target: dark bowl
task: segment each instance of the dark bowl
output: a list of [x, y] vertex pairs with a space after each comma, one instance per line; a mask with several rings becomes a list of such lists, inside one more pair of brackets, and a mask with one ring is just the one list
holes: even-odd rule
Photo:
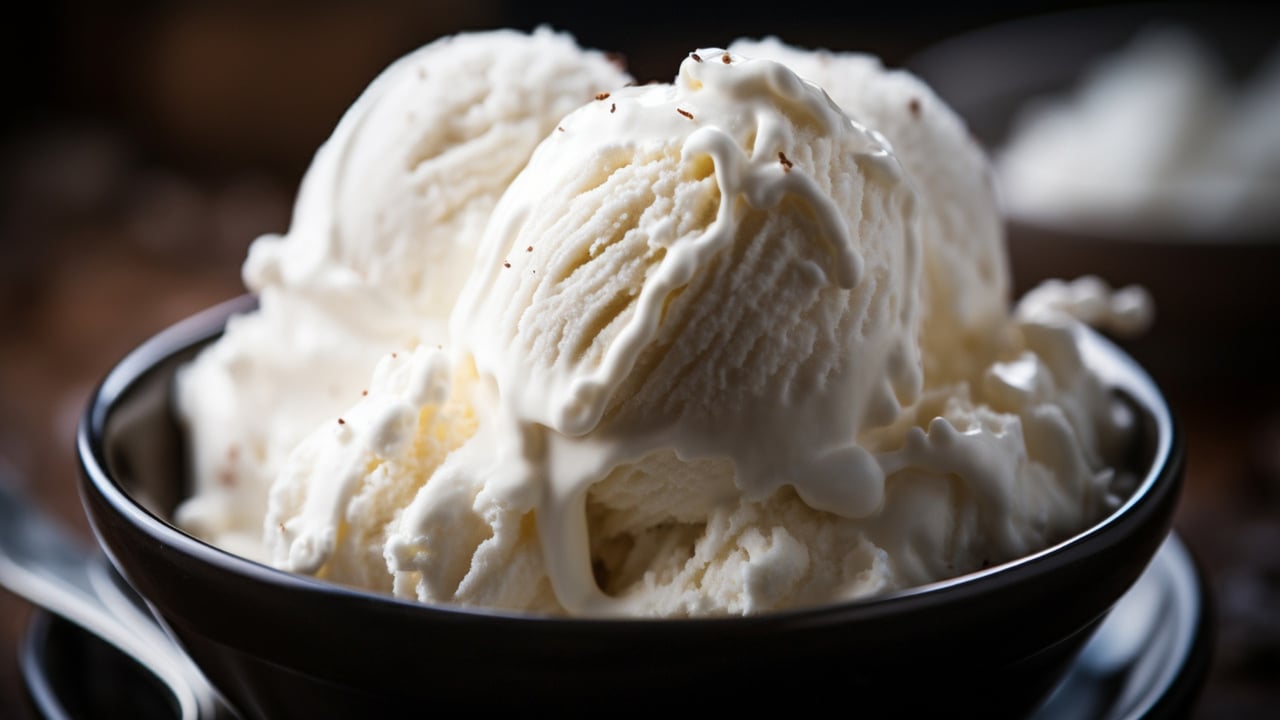
[[[1191, 384], [1270, 371], [1273, 361], [1268, 348], [1280, 333], [1280, 294], [1273, 277], [1280, 264], [1280, 227], [1239, 235], [1230, 229], [1177, 231], [1132, 223], [1108, 228], [1019, 216], [1008, 218], [1008, 245], [1015, 295], [1020, 295], [1046, 279], [1098, 275], [1114, 286], [1138, 284], [1148, 288], [1156, 303], [1155, 323], [1147, 334], [1120, 342], [1161, 383]], [[1011, 134], [1018, 113], [1040, 98], [1060, 97], [1077, 87], [1099, 59], [1125, 49], [1138, 33], [1158, 23], [1176, 25], [1192, 31], [1221, 62], [1230, 79], [1248, 79], [1280, 40], [1270, 8], [1258, 5], [1156, 3], [1122, 4], [1048, 13], [993, 25], [946, 39], [915, 54], [906, 63], [964, 118], [974, 136], [991, 152], [998, 152]]]
[[119, 362], [94, 394], [78, 434], [82, 497], [93, 528], [109, 557], [224, 695], [246, 717], [363, 717], [453, 709], [549, 708], [559, 710], [731, 708], [757, 709], [777, 699], [798, 710], [853, 706], [868, 715], [977, 711], [984, 717], [1023, 717], [1046, 697], [1105, 614], [1139, 576], [1168, 533], [1183, 474], [1183, 441], [1159, 389], [1141, 367], [1103, 337], [1086, 332], [1084, 355], [1140, 420], [1128, 463], [1136, 488], [1119, 510], [1082, 533], [1034, 555], [955, 579], [874, 599], [752, 617], [678, 620], [562, 619], [421, 604], [364, 592], [273, 569], [208, 545], [175, 527], [168, 519], [184, 488], [182, 435], [170, 411], [169, 396], [174, 370], [220, 333], [227, 316], [253, 302], [242, 299], [206, 311], [159, 334]]

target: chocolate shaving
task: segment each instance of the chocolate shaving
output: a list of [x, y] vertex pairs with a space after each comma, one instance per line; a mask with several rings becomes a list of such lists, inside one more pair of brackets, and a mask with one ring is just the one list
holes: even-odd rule
[[918, 118], [921, 113], [921, 104], [919, 98], [912, 98], [908, 104], [908, 109], [912, 116]]
[[616, 110], [616, 103], [612, 103], [614, 104], [611, 104], [610, 113], [614, 113]]
[[722, 55], [722, 62], [725, 64], [731, 64], [731, 55], [727, 52]]
[[793, 166], [793, 163], [786, 156], [783, 151], [779, 151], [778, 154], [779, 160], [785, 172], [789, 172]]
[[692, 53], [691, 58], [696, 62], [702, 62], [702, 58], [696, 53]]
[[610, 96], [610, 92], [600, 92], [595, 97], [596, 100], [602, 100], [606, 99]]
[[693, 119], [692, 113], [680, 108], [676, 108], [677, 112], [681, 115], [691, 120]]

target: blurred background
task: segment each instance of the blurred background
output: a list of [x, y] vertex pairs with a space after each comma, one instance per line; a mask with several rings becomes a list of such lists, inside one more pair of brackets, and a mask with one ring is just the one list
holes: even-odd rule
[[[622, 53], [638, 79], [670, 79], [683, 55], [694, 47], [724, 45], [736, 37], [775, 34], [794, 44], [874, 53], [898, 67], [945, 40], [1014, 19], [1083, 8], [1083, 3], [838, 3], [786, 0], [786, 15], [744, 3], [728, 5], [658, 0], [642, 3], [532, 3], [480, 0], [335, 2], [288, 0], [125, 0], [111, 4], [57, 0], [30, 4], [0, 27], [7, 109], [0, 117], [0, 456], [17, 470], [28, 490], [87, 541], [91, 539], [75, 492], [74, 427], [94, 384], [131, 347], [177, 319], [242, 292], [238, 269], [250, 242], [261, 233], [285, 231], [295, 188], [313, 153], [363, 87], [391, 60], [442, 35], [468, 29], [548, 25], [570, 31], [586, 46]], [[1217, 622], [1214, 667], [1195, 717], [1277, 717], [1280, 707], [1280, 387], [1260, 371], [1243, 372], [1229, 364], [1182, 374], [1173, 362], [1162, 364], [1160, 377], [1190, 442], [1187, 486], [1176, 524], [1210, 576]], [[0, 717], [26, 717], [16, 658], [30, 608], [0, 591]]]

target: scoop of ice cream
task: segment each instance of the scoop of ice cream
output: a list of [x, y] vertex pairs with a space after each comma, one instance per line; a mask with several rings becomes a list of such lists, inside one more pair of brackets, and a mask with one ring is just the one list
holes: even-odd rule
[[[679, 616], [753, 613], [860, 597], [943, 579], [1033, 552], [1079, 530], [1111, 506], [1117, 441], [1127, 436], [1106, 388], [1082, 363], [1077, 337], [1084, 327], [1052, 302], [1012, 315], [1006, 304], [951, 338], [973, 338], [948, 347], [921, 326], [924, 299], [942, 297], [930, 283], [983, 283], [981, 272], [929, 273], [921, 269], [967, 243], [942, 235], [999, 224], [995, 205], [981, 202], [968, 211], [994, 215], [963, 222], [924, 221], [923, 191], [880, 134], [849, 118], [824, 92], [779, 63], [705, 48], [687, 56], [674, 83], [607, 90], [558, 122], [495, 206], [465, 287], [452, 311], [449, 341], [386, 356], [364, 397], [319, 427], [295, 449], [271, 493], [265, 540], [278, 567], [425, 601], [566, 614]], [[934, 191], [985, 183], [985, 164], [955, 165]], [[934, 374], [920, 358], [922, 338], [959, 357]], [[926, 134], [941, 155], [973, 148], [968, 138], [940, 131]], [[916, 232], [927, 226], [940, 235], [930, 242]]]
[[419, 319], [445, 319], [470, 266], [477, 241], [497, 198], [526, 163], [533, 149], [561, 118], [600, 91], [627, 83], [631, 79], [602, 53], [581, 50], [570, 36], [541, 28], [529, 34], [505, 29], [444, 37], [396, 61], [369, 85], [340, 121], [331, 138], [321, 147], [303, 182], [289, 235], [257, 241], [246, 265], [246, 280], [255, 291], [266, 285], [299, 288], [315, 296], [315, 302], [328, 301], [333, 314], [353, 313], [342, 291], [353, 285], [376, 295], [385, 304]]
[[[920, 386], [915, 306], [919, 252], [913, 229], [914, 194], [880, 139], [850, 121], [818, 90], [774, 62], [735, 59], [722, 50], [691, 54], [674, 85], [621, 88], [603, 94], [559, 123], [496, 207], [465, 296], [454, 313], [454, 340], [497, 397], [498, 409], [472, 442], [517, 451], [508, 461], [482, 475], [459, 458], [480, 457], [463, 449], [445, 461], [397, 523], [387, 554], [402, 576], [417, 575], [422, 597], [437, 597], [427, 580], [436, 575], [438, 518], [475, 512], [471, 507], [442, 512], [441, 503], [474, 502], [472, 495], [436, 492], [452, 473], [484, 478], [484, 490], [517, 517], [537, 509], [536, 526], [559, 600], [576, 611], [605, 602], [592, 577], [585, 507], [590, 486], [603, 485], [592, 501], [609, 506], [613, 487], [644, 498], [655, 520], [700, 520], [728, 500], [762, 501], [787, 485], [810, 506], [854, 516], [870, 513], [880, 504], [883, 480], [872, 457], [855, 442], [862, 428], [891, 423]], [[297, 548], [317, 544], [286, 535], [290, 568], [316, 570]], [[803, 318], [788, 334], [775, 329]], [[312, 480], [311, 493], [329, 484]]]
[[603, 89], [626, 83], [630, 78], [602, 53], [583, 50], [567, 35], [542, 28], [530, 33], [505, 30], [459, 34], [438, 40], [396, 61], [380, 74], [344, 115], [304, 176], [288, 234], [263, 236], [254, 242], [243, 270], [247, 286], [259, 295], [260, 309], [230, 322], [223, 340], [180, 375], [177, 406], [191, 430], [196, 498], [180, 507], [178, 521], [200, 535], [231, 544], [257, 557], [267, 490], [290, 449], [319, 423], [331, 420], [366, 388], [372, 368], [383, 354], [447, 338], [446, 319], [470, 267], [477, 242], [496, 200], [559, 119]]
[[1275, 232], [1280, 222], [1280, 135], [1273, 129], [1280, 104], [1280, 47], [1243, 83], [1234, 82], [1216, 53], [1188, 26], [1161, 24], [1144, 27], [1127, 45], [1091, 64], [1072, 92], [1032, 99], [1014, 118], [1009, 138], [996, 155], [1002, 199], [1011, 216], [1024, 220], [1106, 232], [1158, 232], [1170, 237], [1229, 234], [1238, 237]]
[[998, 211], [989, 159], [958, 115], [923, 81], [905, 70], [887, 70], [879, 58], [861, 53], [802, 49], [772, 37], [759, 40], [739, 39], [730, 45], [731, 51], [781, 62], [806, 79], [822, 86], [835, 102], [854, 119], [884, 135], [919, 194], [920, 235], [925, 246], [921, 341], [927, 377], [932, 383], [973, 377], [991, 358], [994, 339], [1005, 320], [1010, 300], [1010, 282], [1003, 223]]
[[513, 499], [513, 504], [537, 504], [556, 587], [592, 588], [584, 506], [589, 488], [619, 465], [661, 451], [685, 461], [728, 457], [720, 472], [701, 472], [688, 485], [651, 469], [637, 474], [661, 478], [649, 488], [666, 504], [688, 506], [694, 514], [736, 492], [756, 502], [789, 485], [811, 507], [851, 516], [866, 516], [881, 503], [883, 478], [857, 439], [864, 428], [891, 422], [920, 389], [916, 307], [919, 249], [914, 230], [914, 194], [891, 153], [876, 136], [848, 119], [823, 93], [779, 64], [708, 49], [689, 55], [673, 85], [619, 89], [572, 114], [548, 137], [494, 211], [473, 276], [453, 317], [455, 337], [496, 391], [531, 443], [546, 444], [529, 476], [511, 484], [551, 496]]
[[[822, 93], [778, 64], [705, 49], [685, 59], [674, 85], [620, 89], [566, 117], [497, 206], [467, 290], [453, 316], [455, 338], [519, 418], [567, 437], [655, 437], [651, 445], [675, 448], [685, 458], [725, 455], [739, 458], [742, 489], [757, 500], [793, 477], [806, 501], [829, 510], [861, 515], [878, 504], [878, 493], [862, 499], [830, 497], [840, 489], [822, 489], [820, 452], [847, 445], [863, 427], [891, 422], [921, 385], [916, 339], [919, 248], [914, 231], [914, 195], [892, 155], [876, 136], [847, 119]], [[783, 433], [793, 436], [789, 458], [758, 449]]]

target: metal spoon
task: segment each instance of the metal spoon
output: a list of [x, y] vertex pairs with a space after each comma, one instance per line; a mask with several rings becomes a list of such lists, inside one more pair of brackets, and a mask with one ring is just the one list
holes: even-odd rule
[[172, 692], [183, 720], [206, 720], [231, 716], [225, 705], [219, 702], [214, 690], [189, 658], [150, 615], [142, 611], [111, 578], [112, 572], [99, 553], [92, 553], [18, 489], [14, 469], [0, 457], [0, 586], [73, 622], [123, 651], [155, 676]]

